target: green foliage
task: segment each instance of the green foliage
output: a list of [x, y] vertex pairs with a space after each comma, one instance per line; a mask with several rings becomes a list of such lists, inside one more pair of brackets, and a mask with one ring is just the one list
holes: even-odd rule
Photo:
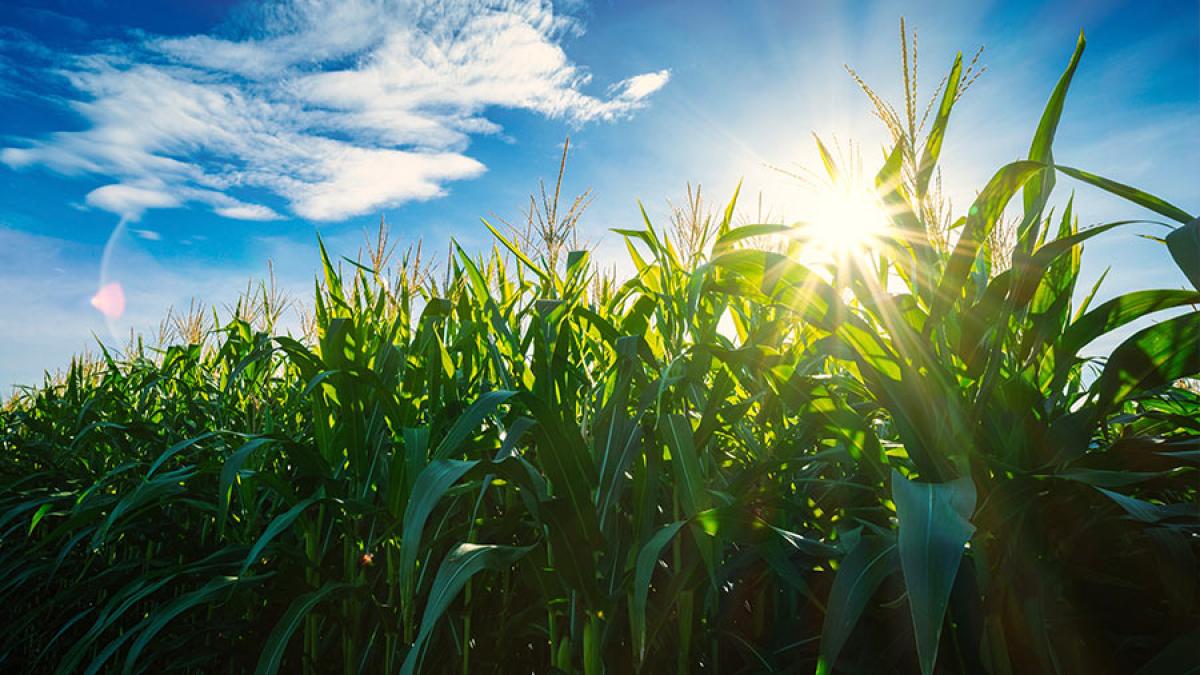
[[[1200, 323], [1192, 290], [1139, 290], [1091, 307], [1073, 307], [1083, 242], [1126, 222], [1079, 231], [1074, 200], [1056, 217], [1048, 208], [1057, 171], [1185, 224], [1166, 237], [1167, 251], [1196, 285], [1196, 220], [1157, 197], [1083, 171], [1054, 165], [1051, 144], [1084, 43], [1081, 38], [1023, 160], [999, 169], [955, 229], [949, 250], [930, 244], [929, 190], [963, 74], [957, 58], [922, 153], [890, 151], [876, 184], [895, 221], [889, 238], [832, 273], [804, 261], [795, 245], [761, 246], [764, 237], [786, 237], [793, 228], [772, 224], [733, 225], [736, 199], [692, 235], [664, 236], [644, 215], [642, 228], [621, 229], [635, 272], [622, 282], [600, 276], [583, 251], [554, 260], [500, 235], [492, 251], [476, 257], [457, 247], [440, 285], [411, 257], [390, 272], [383, 260], [341, 266], [320, 246], [323, 273], [314, 298], [315, 334], [298, 340], [238, 317], [188, 343], [75, 362], [63, 377], [16, 396], [0, 414], [0, 668], [33, 672], [585, 672], [1170, 672], [1186, 662], [1200, 616], [1199, 395]], [[1023, 212], [1009, 270], [992, 269], [990, 234], [1021, 189]], [[1131, 335], [1105, 359], [1084, 358], [1080, 350], [1123, 326], [1164, 309], [1178, 314]], [[844, 174], [827, 148], [817, 147], [831, 177]]]

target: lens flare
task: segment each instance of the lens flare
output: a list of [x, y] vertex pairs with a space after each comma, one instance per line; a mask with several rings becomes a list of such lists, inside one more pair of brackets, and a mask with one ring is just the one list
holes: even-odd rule
[[125, 308], [125, 291], [119, 282], [113, 281], [102, 286], [90, 300], [91, 305], [105, 316], [108, 320], [113, 321], [118, 319], [123, 315]]

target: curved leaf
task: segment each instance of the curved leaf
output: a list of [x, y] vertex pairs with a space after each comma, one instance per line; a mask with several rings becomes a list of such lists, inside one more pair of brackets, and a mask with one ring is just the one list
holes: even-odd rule
[[319, 589], [303, 595], [294, 600], [269, 635], [262, 651], [255, 671], [256, 675], [272, 675], [278, 671], [288, 642], [302, 621], [315, 606], [332, 593], [353, 587], [350, 583], [328, 582]]
[[1188, 223], [1194, 219], [1185, 211], [1159, 198], [1127, 185], [1081, 170], [1056, 164], [1056, 169], [1061, 172], [1114, 194], [1134, 203], [1181, 223]]
[[843, 559], [837, 571], [829, 596], [826, 614], [822, 626], [820, 656], [817, 668], [817, 675], [824, 675], [831, 672], [844, 645], [871, 598], [882, 581], [896, 571], [896, 544], [888, 539], [875, 536], [863, 536]]
[[1175, 229], [1165, 238], [1168, 249], [1174, 260], [1193, 286], [1200, 292], [1200, 217], [1183, 226]]
[[179, 596], [156, 611], [134, 630], [138, 632], [137, 638], [132, 644], [126, 657], [123, 672], [127, 675], [133, 671], [133, 667], [141, 653], [154, 637], [171, 621], [181, 614], [205, 602], [242, 580], [237, 577], [216, 577], [200, 588]]
[[[962, 54], [958, 53], [945, 83], [942, 99], [933, 123], [931, 127], [921, 156], [916, 179], [916, 195], [918, 200], [924, 199], [935, 167], [939, 159], [952, 107], [960, 94], [960, 82], [962, 74]], [[914, 144], [916, 139], [910, 139]]]
[[498, 570], [510, 567], [533, 548], [462, 543], [449, 552], [439, 567], [424, 611], [418, 636], [407, 654], [400, 671], [402, 675], [411, 675], [418, 666], [425, 644], [437, 621], [470, 578], [481, 570], [488, 569]]
[[259, 437], [251, 440], [244, 444], [227, 458], [223, 464], [219, 479], [218, 496], [218, 528], [223, 530], [229, 509], [233, 484], [246, 460], [257, 449], [275, 440], [267, 437]]
[[174, 455], [202, 440], [217, 435], [210, 431], [177, 443], [171, 446], [160, 455], [150, 466], [147, 471], [146, 478], [149, 479], [161, 465]]
[[979, 250], [1017, 190], [1021, 189], [1031, 177], [1043, 168], [1041, 162], [1027, 161], [1012, 162], [998, 170], [977, 197], [969, 209], [966, 221], [933, 298], [926, 327], [926, 333], [944, 317], [946, 311], [959, 300], [971, 268], [975, 261]]
[[1200, 373], [1200, 312], [1192, 312], [1159, 323], [1136, 333], [1114, 350], [1094, 386], [1098, 393], [1098, 409], [1105, 412], [1138, 392], [1169, 384], [1181, 378]]
[[975, 507], [976, 494], [974, 485], [968, 476], [946, 483], [921, 483], [910, 481], [893, 470], [892, 479], [892, 493], [899, 521], [898, 546], [911, 611], [921, 670], [924, 675], [931, 675], [936, 661], [942, 626], [951, 591], [966, 544], [976, 529], [969, 521]]
[[1124, 294], [1105, 302], [1080, 317], [1069, 325], [1058, 340], [1055, 350], [1056, 355], [1070, 357], [1075, 355], [1090, 342], [1119, 327], [1153, 312], [1188, 305], [1200, 304], [1200, 293], [1180, 290], [1145, 290]]
[[455, 422], [434, 450], [432, 456], [435, 460], [448, 458], [471, 433], [477, 430], [485, 418], [496, 411], [499, 406], [514, 396], [517, 392], [506, 390], [494, 390], [481, 395]]
[[646, 611], [650, 584], [654, 569], [663, 550], [688, 521], [684, 520], [666, 525], [653, 535], [642, 548], [636, 560], [631, 611], [631, 630], [633, 637], [635, 652], [640, 660], [645, 657]]
[[[1064, 107], [1067, 91], [1086, 45], [1084, 33], [1080, 31], [1076, 46], [1067, 67], [1056, 85], [1044, 110], [1030, 148], [1028, 159], [1053, 165], [1052, 145]], [[1038, 236], [1037, 229], [1041, 222], [1041, 214], [1054, 186], [1055, 174], [1053, 168], [1048, 167], [1036, 178], [1026, 184], [1023, 195], [1024, 215], [1017, 234], [1019, 246], [1024, 250], [1031, 250], [1033, 242]]]
[[310, 497], [301, 501], [285, 512], [275, 517], [257, 540], [246, 557], [238, 575], [244, 575], [250, 567], [270, 542], [281, 533], [290, 527], [305, 509], [318, 501], [318, 497]]
[[425, 521], [449, 488], [476, 465], [479, 461], [434, 460], [418, 475], [403, 516], [402, 537], [400, 549], [399, 583], [407, 606], [413, 600], [415, 567]]

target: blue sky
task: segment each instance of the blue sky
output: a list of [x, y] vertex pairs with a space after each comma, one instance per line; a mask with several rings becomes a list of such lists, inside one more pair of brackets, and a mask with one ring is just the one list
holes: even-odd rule
[[[209, 0], [36, 2], [7, 0], [0, 10], [0, 385], [35, 382], [95, 340], [155, 327], [168, 306], [227, 302], [272, 260], [281, 284], [303, 299], [311, 287], [318, 230], [337, 252], [350, 254], [383, 214], [403, 243], [423, 237], [427, 251], [443, 251], [451, 235], [470, 248], [489, 244], [479, 216], [518, 217], [539, 177], [552, 178], [563, 136], [573, 138], [566, 189], [592, 188], [596, 198], [583, 221], [601, 257], [618, 257], [617, 238], [606, 229], [637, 224], [639, 198], [654, 217], [666, 217], [667, 199], [682, 200], [688, 180], [721, 202], [744, 177], [746, 214], [753, 214], [759, 192], [773, 214], [786, 216], [803, 207], [797, 183], [776, 170], [815, 166], [811, 133], [858, 143], [870, 169], [886, 134], [841, 65], [849, 64], [892, 101], [899, 93], [898, 22], [902, 14], [919, 34], [921, 84], [928, 95], [959, 49], [969, 54], [982, 44], [987, 71], [955, 109], [944, 153], [945, 189], [960, 210], [997, 167], [1024, 154], [1041, 110], [1082, 28], [1089, 40], [1056, 141], [1056, 160], [1148, 189], [1189, 211], [1200, 212], [1200, 5], [1196, 2], [849, 2], [440, 2], [302, 1], [247, 4]], [[1147, 225], [1102, 235], [1084, 254], [1084, 283], [1112, 267], [1100, 296], [1149, 287], [1181, 288], [1186, 282], [1160, 245], [1134, 235], [1162, 231]], [[1060, 197], [1075, 189], [1082, 225], [1149, 214], [1063, 178]], [[88, 303], [103, 281], [120, 280], [128, 295], [125, 316], [111, 324]]]

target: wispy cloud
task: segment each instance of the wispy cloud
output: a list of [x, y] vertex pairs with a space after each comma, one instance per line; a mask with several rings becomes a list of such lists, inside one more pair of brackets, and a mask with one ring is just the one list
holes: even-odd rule
[[[0, 161], [14, 168], [41, 166], [67, 175], [99, 175], [115, 181], [87, 194], [86, 203], [136, 221], [147, 209], [202, 203], [225, 217], [247, 220], [279, 219], [281, 209], [312, 220], [336, 220], [391, 205], [443, 195], [447, 182], [479, 176], [486, 167], [466, 153], [471, 136], [501, 131], [486, 114], [493, 108], [519, 109], [575, 123], [618, 119], [639, 108], [670, 79], [668, 70], [638, 74], [611, 85], [604, 96], [588, 94], [592, 76], [565, 55], [562, 39], [583, 30], [577, 20], [559, 13], [545, 0], [456, 0], [295, 0], [264, 5], [219, 35], [172, 37], [138, 35], [92, 53], [58, 58], [41, 75], [62, 78], [71, 90], [66, 104], [82, 117], [87, 128], [28, 139], [0, 151]], [[250, 196], [266, 192], [284, 203], [273, 208]]]

